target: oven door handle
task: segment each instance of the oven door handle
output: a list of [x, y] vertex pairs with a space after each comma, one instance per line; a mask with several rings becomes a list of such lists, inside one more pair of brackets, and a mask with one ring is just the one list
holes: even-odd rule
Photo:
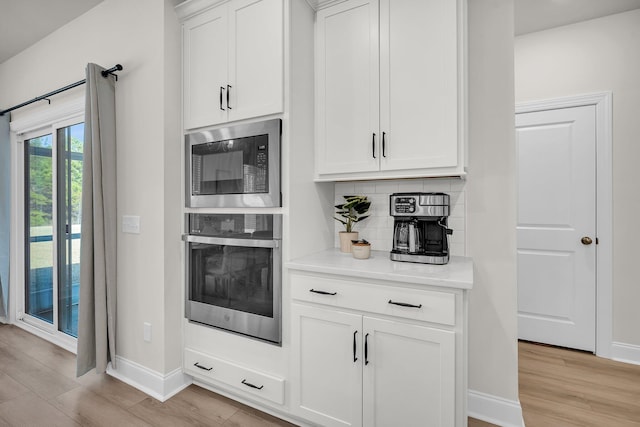
[[225, 238], [187, 235], [183, 235], [183, 240], [187, 242], [207, 244], [230, 246], [247, 247], [272, 248], [280, 248], [280, 240], [269, 240]]

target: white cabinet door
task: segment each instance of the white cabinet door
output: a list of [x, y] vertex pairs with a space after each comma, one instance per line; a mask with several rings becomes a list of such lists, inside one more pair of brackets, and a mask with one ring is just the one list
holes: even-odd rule
[[378, 0], [350, 0], [317, 12], [316, 25], [316, 119], [317, 138], [316, 163], [318, 175], [327, 174], [378, 171], [380, 158], [378, 127], [379, 121]]
[[316, 31], [316, 170], [319, 180], [377, 179], [456, 175], [464, 173], [463, 148], [464, 100], [463, 91], [464, 65], [462, 55], [464, 30], [461, 26], [465, 0], [348, 0], [317, 12]]
[[380, 79], [381, 85], [380, 118], [384, 141], [382, 146], [381, 170], [398, 170], [455, 167], [458, 163], [458, 51], [457, 0], [428, 0], [412, 1], [380, 0]]
[[284, 27], [283, 0], [237, 0], [229, 3], [229, 74], [228, 89], [229, 101], [227, 106], [229, 121], [282, 112], [283, 108]]
[[306, 419], [324, 426], [362, 426], [362, 359], [361, 348], [362, 338], [361, 334], [362, 316], [300, 305], [292, 303], [292, 346], [293, 350], [292, 371], [292, 409], [294, 413]]
[[365, 345], [363, 385], [364, 426], [438, 427], [453, 426], [455, 422], [455, 332], [364, 317], [363, 324]]
[[227, 74], [227, 37], [228, 31], [226, 7], [219, 7], [201, 14], [185, 22], [183, 28], [183, 73], [184, 87], [183, 92], [184, 126], [188, 129], [221, 123], [227, 120], [227, 116], [220, 93], [226, 90]]

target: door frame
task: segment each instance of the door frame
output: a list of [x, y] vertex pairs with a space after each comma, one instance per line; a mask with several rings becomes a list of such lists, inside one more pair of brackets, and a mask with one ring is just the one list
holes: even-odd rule
[[597, 241], [596, 257], [596, 355], [605, 358], [612, 358], [613, 329], [613, 222], [612, 177], [613, 173], [612, 162], [612, 91], [608, 91], [580, 95], [516, 103], [515, 114], [541, 111], [555, 109], [585, 106], [595, 106], [596, 114], [596, 234]]

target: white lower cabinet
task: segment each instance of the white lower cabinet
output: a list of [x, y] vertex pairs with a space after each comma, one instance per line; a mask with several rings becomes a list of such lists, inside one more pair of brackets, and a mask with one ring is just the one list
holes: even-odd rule
[[296, 415], [323, 426], [430, 426], [453, 426], [455, 422], [456, 339], [454, 330], [441, 329], [341, 311], [338, 307], [324, 308], [295, 302], [292, 306], [292, 343], [293, 355], [292, 392], [292, 410]]
[[364, 316], [363, 321], [364, 346], [365, 350], [363, 376], [363, 426], [454, 426], [455, 413], [455, 333], [450, 331], [373, 318]]
[[266, 401], [282, 405], [284, 401], [284, 379], [267, 374], [245, 366], [188, 348], [184, 352], [184, 371], [196, 379], [211, 384], [226, 387], [231, 386], [234, 391], [244, 393], [253, 397], [257, 397]]
[[324, 426], [362, 426], [362, 316], [297, 304], [292, 304], [292, 312], [293, 382], [292, 408], [295, 414]]

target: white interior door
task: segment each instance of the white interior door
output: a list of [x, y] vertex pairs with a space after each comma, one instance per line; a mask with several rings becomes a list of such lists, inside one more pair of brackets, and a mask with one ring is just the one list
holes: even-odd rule
[[518, 213], [517, 236], [519, 338], [539, 342], [595, 352], [596, 298], [596, 149], [595, 105], [516, 114], [516, 136], [518, 167]]

